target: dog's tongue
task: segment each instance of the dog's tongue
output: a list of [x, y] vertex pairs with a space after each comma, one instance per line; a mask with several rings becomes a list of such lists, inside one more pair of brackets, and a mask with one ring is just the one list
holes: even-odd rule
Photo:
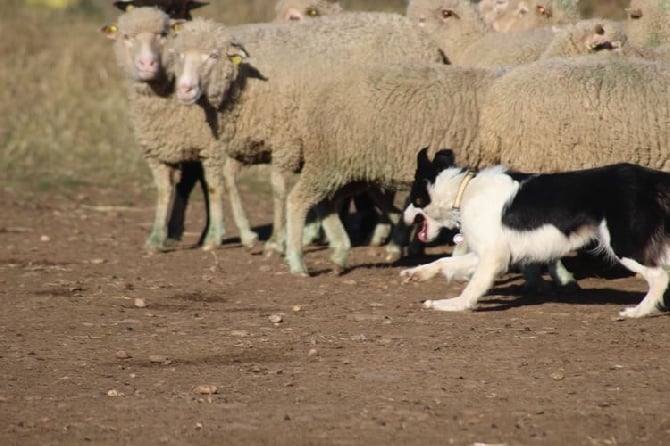
[[421, 227], [417, 235], [420, 241], [425, 243], [427, 240], [427, 235], [428, 229], [427, 220], [423, 219], [421, 223]]

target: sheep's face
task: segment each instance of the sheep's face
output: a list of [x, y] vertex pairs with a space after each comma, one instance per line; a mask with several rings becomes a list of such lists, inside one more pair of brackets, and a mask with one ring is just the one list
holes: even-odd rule
[[[443, 31], [443, 30], [460, 29], [462, 18], [468, 19], [476, 15], [476, 11], [467, 2], [463, 2], [459, 0], [429, 0], [425, 1], [417, 0], [411, 0], [408, 5], [407, 12], [407, 17], [419, 26], [426, 29], [430, 32]], [[468, 8], [472, 9], [471, 12]]]
[[627, 36], [622, 26], [616, 22], [608, 21], [586, 21], [576, 30], [577, 46], [583, 48], [585, 53], [594, 53], [604, 51], [615, 51], [620, 52], [627, 41]]
[[124, 71], [128, 79], [139, 82], [151, 82], [162, 78], [165, 73], [162, 56], [166, 45], [171, 24], [169, 17], [161, 11], [155, 8], [135, 8], [120, 16], [117, 25], [107, 25], [100, 30], [115, 42], [115, 49], [117, 61]]
[[551, 7], [548, 2], [528, 0], [495, 0], [495, 6], [484, 19], [491, 29], [497, 32], [515, 32], [524, 31], [548, 25], [553, 14]]
[[196, 104], [205, 93], [209, 103], [217, 108], [226, 96], [238, 72], [238, 66], [248, 55], [245, 49], [236, 41], [225, 34], [222, 30], [208, 31], [200, 29], [185, 29], [175, 38], [174, 47], [170, 50], [174, 58], [177, 100], [182, 103], [188, 105]]
[[331, 0], [280, 0], [277, 5], [275, 23], [302, 23], [308, 20], [324, 16], [335, 15], [341, 13], [342, 9], [339, 3]]

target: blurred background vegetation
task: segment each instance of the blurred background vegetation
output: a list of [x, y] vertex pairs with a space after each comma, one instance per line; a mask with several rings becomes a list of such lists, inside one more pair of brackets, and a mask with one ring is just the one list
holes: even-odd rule
[[[119, 13], [112, 5], [113, 0], [0, 0], [0, 142], [0, 187], [4, 191], [51, 191], [93, 185], [105, 188], [130, 187], [151, 188], [151, 177], [134, 143], [127, 118], [124, 87], [114, 59], [110, 41], [97, 31], [102, 25], [114, 21]], [[209, 0], [211, 5], [193, 12], [229, 24], [268, 21], [274, 16], [275, 0]], [[353, 10], [382, 10], [403, 12], [405, 0], [342, 0], [342, 5]]]

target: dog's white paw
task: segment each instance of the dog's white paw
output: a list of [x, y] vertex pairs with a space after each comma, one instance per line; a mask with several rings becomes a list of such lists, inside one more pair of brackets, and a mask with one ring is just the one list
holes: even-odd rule
[[400, 275], [403, 279], [403, 283], [423, 281], [428, 280], [435, 276], [436, 272], [432, 270], [429, 265], [422, 265], [417, 267], [401, 271]]
[[640, 318], [648, 316], [654, 312], [654, 308], [649, 309], [639, 306], [625, 308], [619, 312], [619, 317], [634, 318]]
[[454, 312], [458, 312], [470, 310], [475, 308], [465, 300], [460, 298], [449, 298], [451, 299], [431, 300], [427, 300], [423, 302], [423, 307], [433, 309], [439, 311]]

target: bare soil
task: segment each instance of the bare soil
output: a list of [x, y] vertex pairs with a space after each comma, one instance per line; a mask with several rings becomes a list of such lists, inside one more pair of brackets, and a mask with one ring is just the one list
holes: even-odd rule
[[[620, 307], [637, 304], [646, 290], [645, 283], [590, 256], [568, 258], [567, 265], [578, 276], [580, 289], [525, 293], [518, 274], [504, 275], [474, 313], [448, 314], [422, 309], [421, 299], [456, 296], [465, 284], [437, 279], [420, 284], [402, 285], [398, 275], [403, 266], [427, 262], [448, 248], [430, 248], [431, 257], [403, 259], [402, 265], [384, 265], [382, 249], [356, 247], [350, 260], [351, 270], [339, 278], [330, 273], [327, 248], [309, 248], [306, 259], [316, 276], [307, 279], [290, 276], [281, 259], [242, 249], [231, 224], [223, 248], [211, 253], [192, 248], [201, 227], [202, 205], [197, 200], [189, 214], [187, 237], [174, 251], [150, 257], [142, 252], [152, 217], [152, 197], [125, 191], [92, 190], [80, 195], [20, 199], [6, 191], [0, 192], [0, 381], [0, 445], [60, 444], [348, 444], [670, 445], [669, 321], [667, 314], [640, 320], [616, 320]], [[251, 216], [266, 237], [271, 219], [269, 202], [245, 191]], [[202, 394], [202, 385], [217, 386], [216, 394]], [[284, 318], [279, 324], [268, 320], [275, 313]]]

